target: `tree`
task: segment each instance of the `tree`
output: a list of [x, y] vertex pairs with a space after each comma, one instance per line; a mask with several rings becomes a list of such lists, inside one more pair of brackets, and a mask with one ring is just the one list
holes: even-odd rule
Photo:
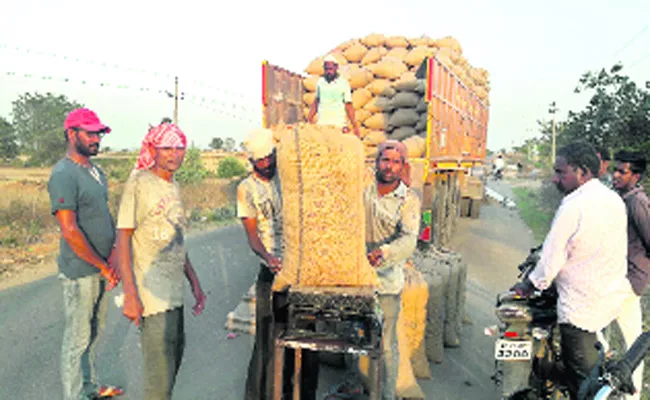
[[224, 143], [223, 139], [219, 138], [220, 137], [216, 137], [212, 139], [209, 145], [210, 148], [214, 150], [219, 150], [223, 148]]
[[224, 141], [224, 145], [223, 147], [225, 151], [230, 152], [234, 151], [235, 149], [236, 143], [234, 139], [229, 137]]
[[12, 103], [12, 114], [13, 124], [20, 149], [30, 157], [29, 164], [34, 165], [52, 165], [63, 155], [66, 145], [64, 134], [63, 124], [67, 114], [74, 109], [83, 106], [61, 94], [57, 96], [49, 92], [44, 95], [37, 93], [25, 93]]
[[16, 139], [15, 130], [12, 124], [4, 118], [0, 116], [0, 159], [9, 160], [15, 158], [18, 154], [18, 145]]

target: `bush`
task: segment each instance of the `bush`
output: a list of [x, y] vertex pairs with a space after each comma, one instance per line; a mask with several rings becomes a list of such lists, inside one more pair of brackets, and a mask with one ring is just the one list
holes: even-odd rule
[[217, 172], [217, 176], [220, 178], [227, 179], [242, 176], [247, 174], [247, 170], [244, 164], [238, 159], [234, 157], [226, 157], [219, 163]]
[[136, 160], [136, 156], [126, 158], [101, 158], [93, 159], [92, 161], [100, 166], [109, 180], [113, 180], [119, 183], [124, 183], [135, 166]]
[[174, 174], [177, 181], [183, 184], [194, 183], [200, 182], [209, 177], [211, 172], [204, 167], [201, 161], [201, 153], [199, 148], [192, 147], [187, 150], [184, 161], [180, 169]]

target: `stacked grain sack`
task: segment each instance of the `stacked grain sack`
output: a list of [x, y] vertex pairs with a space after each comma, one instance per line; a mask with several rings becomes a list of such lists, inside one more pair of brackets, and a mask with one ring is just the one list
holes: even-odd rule
[[[400, 36], [387, 37], [380, 34], [372, 34], [360, 39], [353, 39], [339, 45], [330, 52], [339, 61], [339, 71], [350, 83], [356, 118], [360, 124], [366, 156], [370, 157], [376, 154], [377, 145], [388, 138], [400, 140], [406, 144], [409, 151], [409, 156], [415, 158], [425, 155], [426, 117], [427, 108], [423, 98], [426, 86], [424, 80], [417, 80], [415, 74], [426, 57], [435, 56], [455, 73], [468, 88], [474, 91], [481, 100], [488, 103], [489, 84], [487, 71], [472, 67], [463, 56], [462, 49], [458, 41], [450, 36], [436, 40], [424, 36], [410, 39]], [[316, 83], [323, 73], [323, 60], [325, 54], [313, 60], [305, 70], [310, 75], [303, 80], [306, 91], [304, 98], [306, 116], [315, 97]]]

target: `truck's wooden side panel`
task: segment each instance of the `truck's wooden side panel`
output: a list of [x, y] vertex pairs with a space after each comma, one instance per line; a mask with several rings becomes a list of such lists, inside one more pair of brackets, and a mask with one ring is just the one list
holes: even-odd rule
[[262, 93], [263, 115], [263, 127], [270, 127], [285, 124], [293, 124], [299, 122], [304, 121], [305, 117], [303, 112], [302, 99], [304, 91], [303, 84], [303, 76], [270, 64], [265, 61], [262, 65]]

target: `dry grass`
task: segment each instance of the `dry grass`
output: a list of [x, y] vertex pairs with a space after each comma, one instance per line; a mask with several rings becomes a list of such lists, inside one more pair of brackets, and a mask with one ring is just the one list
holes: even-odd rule
[[[0, 168], [0, 240], [0, 274], [12, 265], [38, 262], [44, 259], [53, 257], [58, 251], [58, 227], [55, 218], [51, 215], [47, 190], [47, 181], [50, 169]], [[203, 222], [222, 222], [234, 218], [234, 206], [236, 182], [229, 180], [209, 179], [201, 183], [182, 186], [182, 196], [188, 215], [193, 226]], [[111, 179], [109, 183], [109, 201], [112, 214], [116, 217], [124, 184]]]

